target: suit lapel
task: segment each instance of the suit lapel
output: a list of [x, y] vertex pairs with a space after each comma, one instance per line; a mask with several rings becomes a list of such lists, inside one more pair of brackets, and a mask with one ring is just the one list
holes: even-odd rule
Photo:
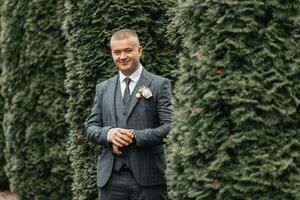
[[113, 125], [116, 127], [117, 126], [116, 119], [115, 101], [116, 95], [116, 91], [118, 83], [118, 78], [119, 76], [117, 75], [113, 77], [110, 81], [108, 85], [108, 91], [107, 98], [112, 100], [109, 106], [110, 107], [110, 111], [113, 123]]
[[149, 87], [150, 84], [152, 80], [152, 76], [151, 75], [148, 71], [143, 68], [143, 70], [140, 78], [136, 85], [134, 90], [130, 98], [128, 103], [126, 105], [125, 110], [124, 112], [128, 114], [125, 116], [129, 117], [134, 108], [138, 102], [140, 98], [138, 98], [137, 99], [136, 94], [138, 91], [142, 86]]

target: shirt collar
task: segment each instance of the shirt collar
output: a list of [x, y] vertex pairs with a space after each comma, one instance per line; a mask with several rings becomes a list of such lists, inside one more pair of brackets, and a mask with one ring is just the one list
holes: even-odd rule
[[[132, 74], [127, 78], [130, 78], [131, 80], [132, 81], [136, 83], [139, 79], [141, 75], [142, 71], [142, 67], [143, 68], [141, 64], [139, 64], [139, 66], [137, 70]], [[120, 83], [122, 83], [126, 77], [119, 69], [119, 79]]]

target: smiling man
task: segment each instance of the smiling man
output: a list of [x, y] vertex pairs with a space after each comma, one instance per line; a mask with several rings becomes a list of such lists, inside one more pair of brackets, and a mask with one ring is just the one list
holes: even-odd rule
[[171, 117], [172, 113], [171, 106], [171, 85], [169, 80], [153, 74], [144, 69], [140, 62], [140, 58], [142, 55], [142, 47], [140, 46], [138, 36], [134, 30], [123, 29], [116, 32], [112, 35], [110, 44], [112, 56], [115, 64], [119, 68], [119, 73], [115, 76], [101, 83], [96, 86], [96, 93], [91, 113], [85, 125], [85, 129], [87, 137], [90, 141], [103, 146], [101, 154], [98, 156], [97, 173], [97, 183], [99, 194], [99, 199], [104, 200], [163, 200], [167, 199], [167, 187], [165, 173], [166, 166], [164, 140], [170, 129]]

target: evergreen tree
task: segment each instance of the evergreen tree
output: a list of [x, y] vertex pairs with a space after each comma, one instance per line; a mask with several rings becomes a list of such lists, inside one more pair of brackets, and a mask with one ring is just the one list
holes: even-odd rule
[[[4, 155], [5, 139], [3, 133], [2, 125], [3, 117], [4, 104], [4, 100], [1, 94], [0, 96], [0, 189], [3, 188], [7, 188], [8, 186], [8, 182], [4, 169], [5, 163], [6, 163]], [[0, 74], [1, 72], [1, 67], [0, 69]]]
[[[3, 188], [7, 188], [8, 186], [8, 181], [5, 172], [4, 167], [6, 162], [5, 159], [4, 155], [5, 139], [3, 133], [2, 125], [4, 108], [4, 100], [0, 92], [0, 189]], [[2, 69], [1, 60], [1, 56], [0, 58], [0, 79], [1, 79]], [[1, 8], [0, 11], [0, 22], [1, 24], [2, 19]], [[0, 9], [2, 6], [3, 1], [1, 0], [0, 0]], [[2, 29], [0, 24], [0, 34]], [[1, 84], [0, 86], [0, 90], [1, 92]], [[1, 46], [0, 49], [1, 51]], [[1, 83], [1, 80], [0, 81]]]
[[170, 73], [174, 65], [174, 54], [167, 41], [165, 34], [165, 28], [167, 23], [165, 14], [167, 6], [163, 0], [155, 1], [149, 0], [139, 1], [135, 0], [123, 1], [111, 0], [113, 1], [72, 1], [68, 0], [65, 5], [67, 9], [67, 13], [65, 23], [65, 31], [68, 39], [66, 64], [67, 70], [67, 79], [65, 83], [69, 95], [67, 120], [70, 128], [69, 151], [73, 168], [75, 173], [73, 187], [74, 199], [89, 200], [97, 198], [96, 174], [96, 168], [97, 154], [100, 150], [99, 147], [88, 143], [83, 132], [84, 123], [90, 111], [95, 92], [95, 88], [96, 84], [111, 77], [116, 74], [116, 68], [113, 63], [110, 52], [109, 41], [112, 32], [123, 28], [127, 28], [137, 30], [141, 43], [144, 48], [142, 59], [142, 64], [149, 70], [158, 74], [163, 74], [168, 77], [171, 77]]
[[[8, 186], [8, 181], [5, 172], [4, 167], [6, 162], [5, 159], [4, 155], [5, 139], [3, 134], [2, 123], [3, 119], [4, 101], [3, 97], [0, 95], [0, 129], [0, 189], [3, 188], [7, 188]], [[0, 74], [1, 72], [1, 67], [0, 69]]]
[[[5, 144], [5, 138], [3, 134], [2, 122], [3, 122], [4, 104], [4, 100], [1, 94], [0, 95], [0, 189], [3, 188], [8, 188], [8, 182], [6, 174], [4, 169], [6, 161], [5, 158], [4, 154]], [[2, 70], [1, 69], [1, 65], [0, 68], [0, 75]]]
[[[8, 188], [8, 180], [4, 169], [6, 162], [4, 153], [5, 145], [5, 138], [3, 132], [2, 124], [3, 120], [4, 106], [4, 100], [0, 92], [0, 190], [1, 188], [5, 189]], [[0, 64], [0, 76], [2, 71], [1, 66], [1, 62]], [[0, 78], [1, 80], [1, 75]]]
[[188, 200], [232, 200], [236, 199], [279, 200], [287, 199], [292, 200], [300, 200], [300, 61], [300, 21], [299, 0], [283, 1], [279, 0], [269, 1], [226, 1], [201, 0], [187, 1], [179, 0], [175, 15], [172, 21], [170, 31], [178, 30], [177, 38], [181, 43], [183, 50], [180, 59], [180, 77], [176, 85], [175, 116], [169, 141], [171, 153], [170, 157], [171, 195], [173, 199]]
[[22, 200], [54, 200], [71, 198], [71, 187], [70, 164], [66, 152], [67, 133], [64, 115], [66, 111], [65, 107], [67, 98], [64, 88], [65, 71], [64, 62], [65, 41], [61, 29], [63, 14], [64, 2], [60, 0], [41, 1], [43, 0], [29, 1], [5, 0], [2, 9], [3, 18], [2, 22], [1, 55], [3, 71], [2, 76], [2, 92], [5, 102], [5, 106], [3, 127], [6, 140], [5, 152], [7, 160], [6, 171], [9, 179], [11, 190], [17, 193]]

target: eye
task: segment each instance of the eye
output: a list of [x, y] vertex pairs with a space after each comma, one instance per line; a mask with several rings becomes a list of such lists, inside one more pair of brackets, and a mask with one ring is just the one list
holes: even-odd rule
[[116, 55], [118, 55], [122, 52], [118, 50], [112, 52]]
[[131, 53], [132, 51], [132, 49], [126, 49], [125, 52], [127, 53]]

